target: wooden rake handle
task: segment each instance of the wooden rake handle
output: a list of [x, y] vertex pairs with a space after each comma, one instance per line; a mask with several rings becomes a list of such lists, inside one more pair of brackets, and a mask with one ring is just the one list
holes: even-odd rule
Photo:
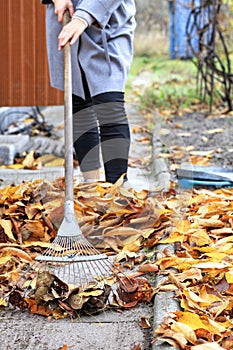
[[[65, 46], [63, 50], [64, 50], [64, 126], [65, 160], [65, 201], [73, 201], [74, 196], [73, 193], [74, 186], [73, 183], [73, 126], [72, 117], [73, 119], [72, 112], [72, 78], [71, 55], [71, 49], [69, 41]], [[67, 24], [70, 20], [69, 12], [70, 11], [66, 10], [63, 16], [63, 26]]]

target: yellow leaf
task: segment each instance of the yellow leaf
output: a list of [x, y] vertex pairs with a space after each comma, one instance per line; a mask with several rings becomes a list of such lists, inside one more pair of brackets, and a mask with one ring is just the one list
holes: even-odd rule
[[233, 270], [228, 270], [230, 271], [225, 272], [225, 277], [227, 281], [229, 284], [233, 283]]
[[11, 256], [9, 255], [2, 255], [4, 256], [0, 256], [0, 266], [4, 266], [11, 258]]
[[207, 233], [205, 229], [201, 229], [192, 231], [191, 234], [189, 236], [189, 241], [190, 245], [193, 245], [193, 243], [198, 246], [211, 245], [212, 243], [212, 241]]
[[38, 211], [40, 211], [44, 209], [43, 205], [39, 203], [37, 203], [32, 205], [28, 205], [25, 207], [25, 211], [29, 219], [32, 219]]
[[171, 154], [165, 153], [159, 153], [157, 156], [157, 158], [170, 158], [173, 156]]
[[190, 326], [193, 330], [204, 329], [214, 334], [220, 334], [225, 332], [227, 328], [225, 327], [230, 327], [231, 323], [229, 321], [226, 325], [223, 323], [212, 320], [207, 316], [200, 316], [196, 313], [179, 311], [174, 313], [176, 316], [176, 320], [180, 322], [184, 323]]
[[210, 257], [213, 263], [215, 262], [219, 262], [226, 258], [227, 254], [226, 253], [216, 252], [209, 252], [205, 253], [205, 255], [206, 256]]
[[181, 258], [174, 256], [170, 257], [166, 257], [161, 259], [156, 262], [157, 266], [158, 264], [162, 270], [170, 267], [174, 267], [175, 266], [178, 270], [182, 270], [181, 271], [190, 269], [192, 266], [192, 265], [196, 264], [196, 260], [191, 258]]
[[[205, 300], [204, 300], [191, 290], [189, 289], [187, 289], [183, 291], [184, 295], [187, 297], [188, 301], [190, 300], [195, 303], [204, 303]], [[208, 302], [207, 305], [209, 304]]]
[[184, 312], [180, 311], [181, 312], [175, 312], [175, 314], [177, 317], [177, 321], [178, 321], [187, 325], [193, 330], [201, 329], [202, 328], [208, 330], [208, 326], [205, 325], [202, 321], [199, 315], [195, 313], [188, 312]]
[[176, 231], [174, 232], [173, 232], [166, 238], [159, 241], [159, 242], [163, 244], [170, 243], [179, 242], [183, 242], [185, 238], [184, 234]]
[[191, 224], [190, 226], [190, 221], [188, 220], [180, 220], [177, 226], [176, 227], [176, 231], [178, 231], [185, 234], [186, 233], [189, 231]]
[[12, 230], [12, 222], [9, 220], [1, 219], [0, 222], [0, 224], [4, 230], [5, 234], [7, 235], [10, 240], [16, 241], [16, 240], [13, 235]]
[[154, 232], [154, 228], [150, 228], [142, 230], [141, 234], [143, 238], [147, 239], [147, 237], [148, 239], [150, 235]]
[[6, 307], [7, 306], [7, 302], [5, 301], [6, 300], [0, 297], [0, 306], [2, 306]]
[[64, 166], [64, 159], [62, 158], [58, 158], [54, 159], [54, 160], [44, 164], [45, 167], [55, 167]]
[[12, 165], [2, 166], [1, 167], [1, 168], [10, 169], [22, 169], [25, 167], [21, 164], [10, 164]]
[[203, 299], [203, 302], [212, 303], [220, 301], [221, 303], [222, 299], [215, 295], [207, 292], [206, 287], [205, 285], [200, 288], [199, 296]]
[[136, 252], [140, 249], [141, 245], [141, 241], [138, 237], [138, 239], [134, 236], [135, 237], [130, 237], [130, 239], [127, 239], [123, 241], [123, 247], [122, 251], [125, 251]]
[[[226, 327], [219, 322], [217, 322], [209, 318], [207, 318], [207, 322], [209, 323], [209, 330], [214, 333], [219, 334], [219, 332], [222, 333], [226, 331]], [[228, 326], [229, 328], [229, 325]]]
[[171, 325], [171, 329], [179, 333], [182, 333], [188, 341], [194, 344], [196, 343], [197, 339], [196, 335], [192, 328], [188, 325], [180, 322], [175, 322], [175, 323]]

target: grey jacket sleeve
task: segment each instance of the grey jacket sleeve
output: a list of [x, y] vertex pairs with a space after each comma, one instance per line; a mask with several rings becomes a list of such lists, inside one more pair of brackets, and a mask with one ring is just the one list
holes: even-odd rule
[[88, 24], [88, 26], [92, 26], [91, 25], [95, 20], [96, 19], [87, 12], [83, 10], [79, 9], [77, 10], [76, 10], [73, 16], [73, 18], [83, 18]]
[[88, 23], [90, 25], [92, 24], [95, 19], [101, 27], [105, 27], [108, 22], [110, 17], [115, 10], [119, 7], [123, 0], [94, 0], [96, 1], [90, 0], [82, 0], [77, 6], [75, 10], [74, 17], [78, 16], [84, 18]]

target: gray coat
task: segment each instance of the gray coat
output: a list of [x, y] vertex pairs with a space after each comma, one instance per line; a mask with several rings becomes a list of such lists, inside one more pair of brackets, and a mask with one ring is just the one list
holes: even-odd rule
[[[73, 0], [75, 11], [74, 17], [78, 16], [87, 20], [89, 26], [81, 36], [77, 42], [72, 47], [72, 65], [73, 93], [80, 97], [84, 97], [84, 95], [79, 66], [80, 63], [85, 73], [91, 94], [92, 96], [109, 91], [124, 91], [125, 84], [131, 63], [133, 54], [133, 38], [135, 26], [135, 5], [134, 0]], [[61, 26], [58, 22], [55, 14], [53, 5], [48, 5], [46, 14], [47, 36], [47, 45], [51, 84], [55, 88], [63, 90], [63, 52], [58, 52], [58, 35], [61, 30]]]

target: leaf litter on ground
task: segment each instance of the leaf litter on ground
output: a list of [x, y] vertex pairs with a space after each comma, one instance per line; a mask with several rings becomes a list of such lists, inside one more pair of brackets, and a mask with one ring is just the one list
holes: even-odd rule
[[233, 242], [232, 238], [233, 222], [233, 189], [222, 188], [217, 190], [197, 189], [192, 191], [183, 216], [179, 221], [178, 217], [171, 219], [173, 227], [168, 235], [160, 240], [161, 244], [172, 243], [176, 246], [175, 253], [168, 255], [162, 251], [156, 262], [160, 272], [166, 277], [161, 284], [157, 286], [157, 291], [173, 291], [180, 304], [181, 310], [170, 314], [163, 321], [156, 331], [156, 339], [162, 339], [172, 345], [182, 349], [232, 349], [233, 345], [232, 329], [233, 285]]
[[[151, 193], [147, 191], [138, 192], [132, 189], [124, 189], [118, 184], [113, 185], [103, 182], [89, 184], [80, 184], [75, 187], [75, 213], [80, 226], [88, 240], [100, 250], [114, 256], [116, 263], [134, 271], [130, 274], [137, 280], [137, 288], [130, 293], [121, 288], [112, 306], [116, 308], [131, 308], [141, 302], [150, 302], [157, 292], [173, 291], [181, 306], [181, 310], [167, 315], [155, 332], [157, 337], [182, 349], [231, 349], [233, 345], [232, 329], [233, 287], [233, 189], [225, 188], [216, 190], [196, 189], [179, 193], [173, 188], [162, 196], [160, 191]], [[52, 183], [39, 181], [0, 188], [0, 278], [1, 284], [0, 307], [7, 307], [5, 296], [17, 280], [22, 270], [34, 259], [37, 254], [41, 254], [54, 238], [63, 216], [64, 192], [64, 178], [60, 178]], [[75, 317], [76, 312], [99, 312], [105, 309], [111, 281], [105, 285], [104, 289], [97, 284], [88, 286], [86, 290], [79, 291], [77, 287], [70, 291], [56, 276], [49, 276], [52, 281], [49, 286], [39, 282], [40, 290], [36, 289], [32, 297], [22, 298], [20, 291], [16, 291], [11, 297], [12, 304], [34, 313], [59, 319], [66, 316]], [[162, 282], [155, 287], [147, 275], [164, 274]], [[175, 253], [171, 252], [167, 247], [167, 242], [175, 245]], [[164, 249], [158, 253], [155, 246], [159, 243], [164, 245]]]

